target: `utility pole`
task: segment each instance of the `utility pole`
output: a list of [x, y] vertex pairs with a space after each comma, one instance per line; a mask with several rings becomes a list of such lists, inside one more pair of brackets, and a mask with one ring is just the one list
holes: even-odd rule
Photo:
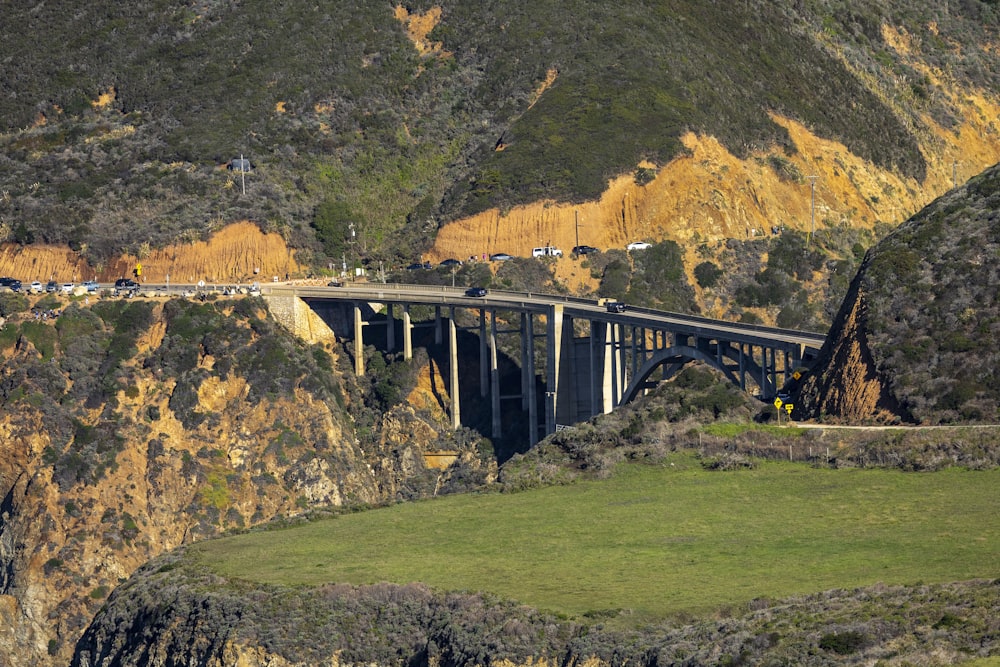
[[241, 152], [240, 161], [241, 183], [242, 191], [242, 195], [246, 195], [245, 182], [246, 164], [244, 160], [243, 154]]
[[575, 220], [576, 242], [576, 247], [579, 247], [580, 243], [579, 236], [579, 230], [578, 211], [574, 210]]
[[810, 233], [807, 240], [807, 250], [811, 243], [811, 239], [815, 231], [815, 183], [819, 176], [813, 175], [806, 177], [810, 180], [811, 200], [811, 220]]

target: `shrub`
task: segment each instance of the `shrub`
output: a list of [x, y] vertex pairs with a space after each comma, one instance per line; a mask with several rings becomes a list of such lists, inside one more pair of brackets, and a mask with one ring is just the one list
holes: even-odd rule
[[867, 637], [862, 633], [855, 631], [846, 631], [838, 633], [830, 633], [823, 635], [819, 642], [819, 647], [825, 650], [834, 652], [840, 655], [848, 655], [864, 647], [867, 641]]
[[723, 273], [722, 269], [717, 266], [714, 262], [708, 261], [703, 261], [696, 266], [694, 270], [694, 275], [696, 280], [700, 287], [708, 289], [716, 286]]

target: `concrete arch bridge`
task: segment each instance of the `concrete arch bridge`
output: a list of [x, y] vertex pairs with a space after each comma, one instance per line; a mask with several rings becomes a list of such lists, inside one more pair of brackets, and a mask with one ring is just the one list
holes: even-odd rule
[[[404, 359], [412, 358], [414, 327], [433, 327], [435, 344], [447, 341], [448, 407], [453, 427], [461, 425], [459, 368], [473, 350], [459, 348], [459, 331], [473, 333], [478, 340], [479, 392], [491, 404], [492, 438], [502, 438], [503, 405], [518, 399], [528, 415], [530, 444], [565, 425], [581, 422], [619, 406], [671, 376], [691, 360], [699, 360], [721, 371], [731, 382], [765, 400], [771, 400], [797, 369], [810, 366], [826, 337], [821, 334], [759, 326], [634, 307], [615, 313], [593, 300], [544, 294], [490, 291], [484, 296], [472, 296], [460, 287], [364, 283], [335, 287], [262, 285], [262, 292], [276, 318], [299, 333], [311, 314], [317, 315], [340, 337], [351, 340], [356, 374], [365, 374], [363, 345], [378, 342], [391, 352], [401, 347]], [[501, 394], [498, 348], [501, 336], [517, 337], [517, 344], [505, 348], [519, 350], [520, 389]], [[415, 312], [423, 313], [419, 322], [410, 316]]]

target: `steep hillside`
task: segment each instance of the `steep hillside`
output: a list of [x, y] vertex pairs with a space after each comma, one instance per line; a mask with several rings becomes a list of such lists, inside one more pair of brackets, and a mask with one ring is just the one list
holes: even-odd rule
[[[0, 439], [0, 655], [9, 667], [66, 663], [76, 639], [109, 592], [141, 564], [164, 551], [206, 537], [321, 508], [373, 504], [434, 494], [454, 475], [483, 482], [493, 474], [473, 435], [452, 431], [406, 405], [376, 409], [349, 373], [341, 373], [336, 349], [328, 344], [307, 346], [277, 328], [259, 299], [205, 301], [87, 298], [42, 297], [31, 302], [21, 295], [0, 294]], [[457, 462], [447, 470], [432, 470], [422, 454], [446, 449]]]
[[[437, 228], [454, 222], [430, 256], [513, 251], [549, 240], [571, 248], [579, 220], [582, 242], [609, 248], [639, 237], [692, 242], [751, 234], [782, 224], [804, 229], [811, 216], [809, 176], [817, 176], [818, 226], [894, 224], [949, 187], [999, 160], [997, 3], [974, 0], [931, 7], [916, 0], [881, 2], [797, 0], [708, 3], [685, 0], [652, 7], [636, 0], [620, 3], [507, 0], [487, 6], [452, 1], [391, 4], [366, 0], [322, 5], [255, 1], [238, 5], [210, 0], [179, 8], [148, 2], [10, 6], [0, 17], [0, 117], [4, 125], [0, 141], [0, 240], [68, 245], [95, 265], [200, 238], [230, 222], [247, 219], [287, 240], [305, 266], [322, 267], [347, 255], [401, 262], [431, 248]], [[250, 158], [250, 173], [227, 170], [241, 154]]]
[[140, 249], [140, 255], [120, 254], [94, 266], [86, 258], [64, 246], [24, 245], [13, 243], [0, 244], [0, 273], [18, 278], [25, 282], [32, 280], [48, 280], [77, 282], [92, 278], [108, 284], [123, 276], [131, 276], [136, 264], [142, 264], [143, 281], [157, 283], [194, 284], [202, 280], [210, 284], [232, 284], [271, 280], [276, 276], [284, 280], [287, 276], [301, 277], [306, 270], [297, 260], [295, 251], [289, 248], [282, 237], [276, 233], [265, 234], [253, 223], [242, 221], [220, 228], [204, 241], [194, 241], [155, 249], [148, 246]]
[[831, 329], [831, 336], [795, 404], [803, 416], [825, 419], [895, 421], [928, 424], [963, 422], [997, 422], [1000, 402], [1000, 362], [995, 345], [1000, 319], [996, 295], [1000, 279], [995, 259], [1000, 251], [1000, 164], [932, 203], [870, 250]]

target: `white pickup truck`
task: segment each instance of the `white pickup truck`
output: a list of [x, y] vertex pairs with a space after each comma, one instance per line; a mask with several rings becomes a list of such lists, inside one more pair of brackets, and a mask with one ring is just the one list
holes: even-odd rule
[[541, 247], [533, 248], [532, 253], [532, 257], [562, 257], [563, 253], [561, 249], [550, 246]]

